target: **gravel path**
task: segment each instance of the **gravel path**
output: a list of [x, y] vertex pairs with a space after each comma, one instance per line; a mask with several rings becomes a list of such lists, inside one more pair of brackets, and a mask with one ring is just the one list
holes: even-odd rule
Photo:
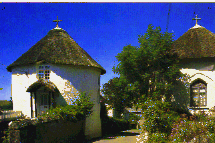
[[111, 136], [103, 137], [103, 138], [92, 141], [85, 142], [88, 143], [144, 143], [141, 140], [142, 134], [141, 136], [141, 131], [139, 130], [128, 130], [126, 131], [122, 131], [122, 132], [117, 134], [113, 136]]
[[[83, 143], [144, 143], [142, 139], [144, 138], [143, 135], [140, 130], [129, 130], [125, 131], [122, 131], [122, 132], [115, 135], [112, 135], [104, 137], [97, 139], [96, 139], [86, 142]], [[192, 143], [196, 142], [203, 143], [208, 143], [208, 142], [206, 138], [208, 137], [204, 136], [201, 136], [200, 140], [195, 138], [188, 142], [184, 142], [187, 143]], [[145, 133], [145, 139], [147, 139], [147, 133]]]

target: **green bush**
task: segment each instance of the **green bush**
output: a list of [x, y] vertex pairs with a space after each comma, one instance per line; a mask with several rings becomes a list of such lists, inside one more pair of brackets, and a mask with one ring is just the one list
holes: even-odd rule
[[215, 142], [215, 119], [213, 118], [208, 117], [208, 122], [207, 131], [208, 129], [207, 135], [209, 138], [209, 140], [212, 140], [210, 141]]
[[[173, 122], [171, 121], [167, 121], [172, 124], [170, 134], [165, 132], [164, 129], [162, 132], [162, 128], [158, 127], [161, 130], [154, 130], [153, 131], [153, 127], [148, 127], [150, 128], [149, 131], [150, 131], [148, 137], [148, 142], [189, 142], [195, 138], [201, 142], [215, 142], [215, 118], [208, 116], [205, 115], [207, 114], [202, 113], [198, 115], [197, 114], [197, 118], [187, 118], [190, 116], [181, 116], [181, 117], [177, 114], [172, 118]], [[148, 119], [147, 117], [145, 122], [149, 122], [150, 121], [149, 117]], [[165, 117], [161, 116], [158, 118], [162, 118], [166, 119]], [[150, 108], [146, 111], [149, 112]], [[152, 122], [153, 120], [153, 119], [151, 120]]]
[[[10, 130], [19, 129], [24, 129], [25, 127], [34, 125], [35, 126], [44, 122], [61, 121], [69, 121], [76, 122], [80, 120], [84, 120], [89, 116], [92, 114], [92, 109], [94, 105], [93, 102], [90, 101], [90, 97], [88, 95], [87, 97], [85, 93], [80, 93], [77, 97], [77, 99], [72, 99], [72, 105], [68, 105], [64, 106], [57, 105], [57, 107], [56, 108], [52, 108], [47, 111], [47, 113], [40, 116], [35, 120], [25, 119], [27, 118], [21, 119], [18, 121], [13, 121], [13, 122], [9, 127], [9, 128], [5, 133]], [[8, 140], [8, 137], [6, 133], [4, 139], [5, 141]]]
[[119, 131], [123, 131], [129, 129], [130, 122], [123, 119], [112, 118], [112, 121], [116, 123], [116, 130]]
[[56, 106], [58, 107], [49, 109], [47, 113], [40, 116], [39, 118], [45, 119], [48, 120], [60, 120], [76, 122], [80, 120], [84, 120], [84, 119], [92, 114], [92, 109], [94, 105], [93, 102], [90, 102], [90, 98], [88, 95], [87, 97], [85, 93], [80, 93], [77, 97], [77, 99], [72, 99], [72, 104], [70, 105], [62, 106], [58, 105]]
[[2, 136], [3, 142], [1, 143], [9, 143], [9, 130], [5, 130], [4, 132], [5, 136], [3, 138]]
[[128, 120], [130, 123], [137, 124], [139, 120], [140, 120], [142, 115], [137, 115], [131, 112], [129, 114], [129, 120]]
[[108, 134], [112, 134], [117, 133], [121, 131], [128, 130], [130, 126], [130, 122], [128, 121], [123, 120], [125, 119], [119, 119], [111, 117], [106, 117], [108, 118], [103, 118], [102, 123], [102, 133], [103, 135]]
[[144, 124], [142, 129], [148, 131], [150, 136], [151, 135], [154, 133], [160, 133], [164, 134], [164, 137], [166, 137], [170, 135], [173, 124], [174, 121], [179, 117], [178, 114], [171, 109], [171, 104], [167, 102], [158, 101], [154, 101], [150, 99], [148, 99], [143, 105], [142, 103], [142, 107], [144, 122]]
[[4, 110], [13, 110], [13, 103], [11, 101], [3, 100], [4, 101], [0, 101], [0, 111], [2, 110], [6, 111]]
[[171, 105], [173, 106], [171, 106], [173, 111], [177, 112], [179, 115], [184, 114], [185, 114], [189, 117], [193, 115], [189, 112], [188, 108], [186, 111], [184, 108], [183, 108], [179, 106], [174, 106], [174, 104], [172, 101]]

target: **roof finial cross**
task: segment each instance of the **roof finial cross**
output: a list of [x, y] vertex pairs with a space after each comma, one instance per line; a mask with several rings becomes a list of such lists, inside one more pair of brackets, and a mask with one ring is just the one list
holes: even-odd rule
[[199, 20], [201, 20], [201, 18], [197, 18], [197, 14], [195, 19], [194, 17], [192, 20], [196, 20], [196, 25], [198, 25], [197, 22]]
[[56, 28], [60, 28], [58, 26], [58, 22], [61, 21], [63, 20], [58, 20], [58, 16], [57, 15], [57, 20], [53, 20], [53, 22], [57, 22], [56, 24]]

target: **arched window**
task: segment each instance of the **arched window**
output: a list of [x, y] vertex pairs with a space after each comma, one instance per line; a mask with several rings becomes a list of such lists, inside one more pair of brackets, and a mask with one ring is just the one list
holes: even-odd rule
[[196, 107], [207, 106], [207, 85], [203, 80], [199, 79], [195, 81], [191, 86], [191, 98], [190, 103], [192, 107]]

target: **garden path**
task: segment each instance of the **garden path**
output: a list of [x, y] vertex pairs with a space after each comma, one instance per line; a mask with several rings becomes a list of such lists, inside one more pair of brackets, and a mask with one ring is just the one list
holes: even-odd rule
[[94, 140], [86, 142], [87, 143], [144, 143], [141, 141], [141, 137], [144, 135], [142, 135], [140, 130], [134, 129], [131, 130], [123, 131], [115, 135], [111, 135], [109, 136], [103, 137], [99, 139]]

